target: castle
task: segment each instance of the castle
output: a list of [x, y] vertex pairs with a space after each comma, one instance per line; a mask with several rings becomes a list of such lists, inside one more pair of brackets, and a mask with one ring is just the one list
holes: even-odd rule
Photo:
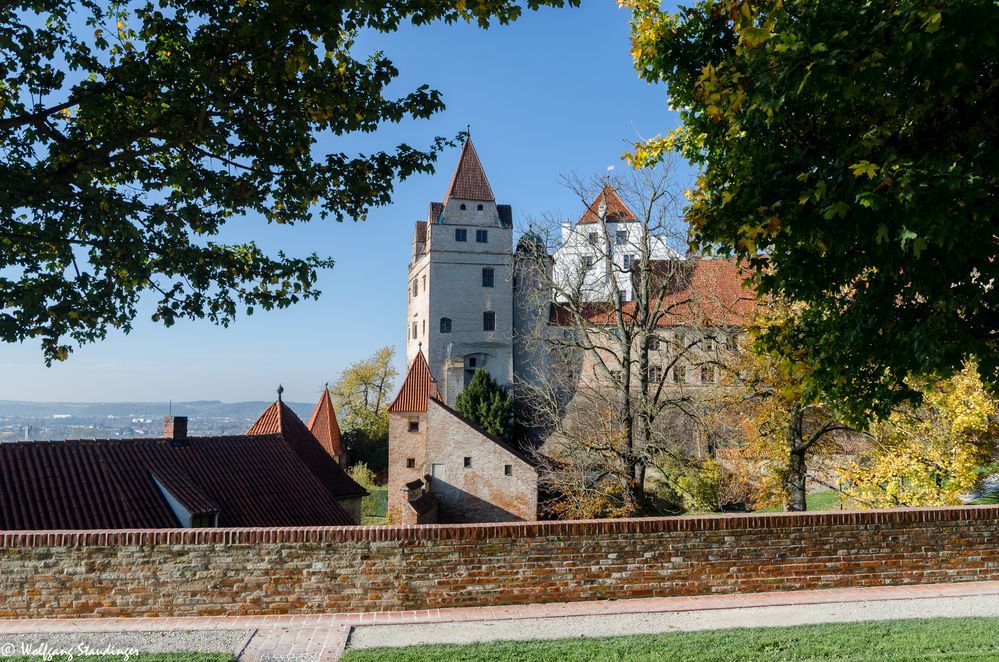
[[[717, 351], [734, 346], [746, 307], [737, 265], [726, 260], [702, 261], [678, 254], [649, 218], [639, 219], [611, 185], [603, 186], [576, 223], [564, 222], [554, 252], [533, 230], [521, 236], [514, 251], [511, 206], [498, 203], [471, 139], [466, 141], [442, 202], [430, 202], [426, 219], [415, 222], [407, 287], [406, 352], [409, 371], [390, 412], [389, 459], [389, 511], [392, 522], [407, 523], [525, 520], [537, 517], [538, 470], [535, 460], [476, 427], [452, 408], [478, 368], [487, 371], [500, 385], [511, 389], [538, 381], [548, 369], [550, 340], [577, 333], [572, 320], [559, 318], [565, 301], [581, 302], [597, 316], [586, 321], [600, 327], [616, 302], [626, 315], [641, 278], [655, 278], [659, 269], [668, 280], [671, 314], [662, 318], [656, 344], [649, 376], [674, 388], [714, 386], [718, 377], [711, 364]], [[580, 385], [596, 386], [600, 379], [616, 379], [620, 371], [602, 361], [602, 376], [583, 351], [575, 353], [579, 362], [562, 385], [570, 394]], [[699, 345], [697, 363], [688, 367], [675, 356], [675, 346]], [[649, 274], [641, 275], [640, 263], [649, 265]]]

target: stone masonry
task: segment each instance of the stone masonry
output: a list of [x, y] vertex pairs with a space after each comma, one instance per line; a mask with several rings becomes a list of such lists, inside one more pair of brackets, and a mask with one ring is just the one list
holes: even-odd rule
[[793, 590], [999, 580], [999, 507], [974, 507], [584, 521], [459, 525], [253, 529], [213, 529], [0, 533], [0, 616], [13, 618], [115, 616], [177, 616], [351, 612]]

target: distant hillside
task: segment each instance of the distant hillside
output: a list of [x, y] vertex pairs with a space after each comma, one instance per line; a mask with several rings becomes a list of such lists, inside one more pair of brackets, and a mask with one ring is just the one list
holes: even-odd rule
[[[272, 402], [254, 401], [231, 403], [216, 401], [166, 402], [115, 402], [93, 403], [69, 402], [40, 402], [0, 400], [0, 417], [20, 417], [43, 418], [68, 415], [73, 417], [90, 418], [161, 418], [169, 414], [184, 416], [194, 419], [256, 419]], [[286, 402], [300, 417], [306, 418], [311, 414], [314, 404]]]

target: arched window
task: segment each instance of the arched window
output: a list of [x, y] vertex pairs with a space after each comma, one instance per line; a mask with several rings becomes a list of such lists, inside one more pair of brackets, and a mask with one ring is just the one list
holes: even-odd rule
[[466, 210], [466, 205], [463, 203], [459, 206], [460, 210]]
[[451, 333], [452, 325], [452, 319], [445, 317], [440, 318], [440, 333]]

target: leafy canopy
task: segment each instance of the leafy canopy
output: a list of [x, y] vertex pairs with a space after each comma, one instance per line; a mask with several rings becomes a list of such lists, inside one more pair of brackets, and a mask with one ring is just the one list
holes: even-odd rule
[[456, 398], [455, 410], [466, 418], [474, 422], [496, 437], [507, 439], [510, 433], [513, 410], [513, 397], [497, 383], [485, 369], [477, 369], [469, 384]]
[[363, 220], [370, 206], [389, 203], [394, 181], [431, 169], [437, 154], [449, 142], [439, 138], [423, 149], [400, 143], [394, 150], [355, 154], [320, 147], [352, 134], [373, 132], [384, 123], [429, 117], [444, 107], [440, 93], [424, 85], [395, 97], [388, 89], [399, 71], [383, 53], [358, 54], [354, 39], [363, 31], [389, 33], [406, 23], [473, 21], [482, 27], [513, 21], [527, 6], [578, 4], [578, 0], [487, 0], [457, 3], [426, 0], [304, 2], [300, 0], [138, 0], [0, 0], [0, 317], [0, 341], [40, 340], [45, 361], [66, 359], [73, 343], [103, 339], [109, 326], [129, 331], [143, 292], [155, 295], [154, 319], [169, 325], [179, 318], [205, 318], [227, 326], [240, 310], [271, 309], [318, 296], [315, 273], [333, 262], [313, 254], [303, 258], [267, 254], [252, 241], [230, 244], [217, 239], [226, 221], [237, 221], [252, 235], [247, 217], [281, 225], [307, 221], [314, 216]]
[[953, 374], [972, 356], [988, 389], [999, 392], [999, 317], [996, 190], [999, 183], [999, 4], [992, 0], [941, 3], [928, 0], [882, 0], [851, 2], [704, 0], [676, 15], [661, 11], [658, 1], [624, 0], [632, 10], [633, 57], [642, 78], [665, 82], [683, 123], [679, 129], [636, 146], [632, 159], [639, 167], [655, 162], [674, 149], [701, 169], [686, 210], [694, 246], [745, 258], [761, 293], [808, 303], [793, 324], [773, 328], [763, 343], [809, 366], [803, 382], [810, 394], [828, 393], [855, 422], [864, 422], [919, 394], [912, 376]]

